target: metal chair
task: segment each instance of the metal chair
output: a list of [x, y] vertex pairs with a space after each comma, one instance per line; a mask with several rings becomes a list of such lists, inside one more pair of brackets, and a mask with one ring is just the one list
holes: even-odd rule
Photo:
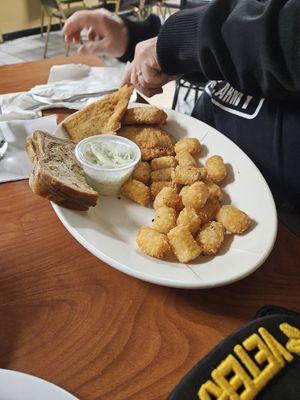
[[162, 11], [161, 16], [162, 14], [163, 21], [165, 21], [167, 17], [171, 15], [173, 10], [179, 10], [181, 7], [182, 0], [162, 0], [161, 7]]
[[[70, 7], [70, 5], [66, 8], [63, 7], [62, 1], [54, 0], [41, 0], [41, 8], [42, 14], [41, 21], [41, 36], [43, 36], [44, 28], [44, 18], [48, 16], [48, 22], [47, 26], [44, 53], [43, 57], [46, 58], [48, 49], [49, 39], [52, 21], [54, 18], [59, 20], [60, 25], [62, 29], [64, 23], [67, 19], [69, 17], [76, 11], [84, 9], [84, 2], [80, 1], [83, 5], [80, 7]], [[69, 46], [65, 45], [65, 54], [67, 57], [69, 50]], [[71, 1], [74, 3], [75, 1]]]

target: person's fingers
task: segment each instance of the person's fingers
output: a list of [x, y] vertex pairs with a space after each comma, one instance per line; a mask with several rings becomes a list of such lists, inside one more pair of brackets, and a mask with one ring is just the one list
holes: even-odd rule
[[84, 44], [80, 46], [78, 50], [78, 54], [94, 54], [100, 56], [109, 56], [109, 55], [106, 48], [105, 41], [103, 40], [96, 40], [98, 41], [84, 43]]
[[150, 89], [139, 87], [141, 86], [137, 86], [136, 88], [138, 91], [139, 92], [147, 97], [151, 97], [157, 94], [159, 94], [163, 92], [162, 88], [156, 88], [152, 89], [151, 87]]
[[65, 23], [63, 29], [63, 34], [66, 36], [70, 36], [79, 31], [79, 32], [84, 28], [88, 26], [89, 26], [90, 22], [91, 16], [92, 11], [81, 10], [83, 11], [78, 11], [73, 14]]
[[150, 82], [146, 82], [143, 76], [144, 75], [139, 75], [138, 78], [138, 82], [141, 87], [148, 88], [148, 89], [160, 87], [164, 85], [168, 80], [167, 80], [163, 77], [162, 76], [160, 80], [156, 80], [156, 82], [154, 83]]
[[137, 86], [139, 85], [138, 78], [139, 73], [139, 69], [137, 68], [137, 64], [133, 61], [131, 64], [131, 75], [130, 80], [132, 85], [136, 87]]
[[120, 86], [122, 86], [126, 84], [130, 84], [131, 82], [130, 83], [131, 71], [131, 67], [132, 69], [131, 63], [127, 63], [125, 70], [125, 74], [122, 81]]
[[88, 35], [88, 41], [94, 41], [97, 36], [97, 35], [93, 28], [89, 28]]
[[146, 63], [142, 63], [141, 70], [142, 74], [141, 76], [144, 83], [144, 86], [159, 85], [163, 79], [164, 80], [166, 77], [166, 75]]

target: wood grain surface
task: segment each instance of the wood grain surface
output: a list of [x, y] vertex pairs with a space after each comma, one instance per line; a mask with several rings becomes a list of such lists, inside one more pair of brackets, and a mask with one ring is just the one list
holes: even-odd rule
[[[59, 221], [48, 201], [36, 196], [29, 190], [27, 180], [0, 184], [0, 366], [36, 375], [61, 386], [82, 400], [164, 400], [174, 386], [189, 369], [215, 345], [232, 331], [253, 318], [258, 308], [267, 304], [274, 304], [300, 311], [299, 286], [300, 240], [280, 224], [278, 236], [273, 252], [264, 265], [248, 278], [234, 284], [220, 288], [204, 290], [182, 290], [165, 288], [142, 282], [118, 272], [93, 256], [74, 240]], [[22, 80], [28, 85], [36, 84], [33, 77], [24, 76], [26, 66], [22, 66], [23, 76], [15, 74], [14, 83], [5, 87], [8, 93], [18, 88], [23, 91]], [[37, 70], [41, 69], [39, 77], [47, 77], [51, 61], [40, 61], [33, 67]], [[0, 67], [0, 88], [3, 93], [3, 68], [6, 76], [10, 76], [8, 67]], [[81, 58], [74, 62], [96, 63], [96, 59], [90, 60]], [[13, 71], [18, 71], [18, 66], [12, 66]]]

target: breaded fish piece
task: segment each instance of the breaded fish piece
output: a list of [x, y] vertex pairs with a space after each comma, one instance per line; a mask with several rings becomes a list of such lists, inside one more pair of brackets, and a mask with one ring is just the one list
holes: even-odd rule
[[218, 183], [219, 183], [225, 179], [227, 175], [227, 170], [222, 157], [217, 155], [214, 155], [207, 159], [205, 165], [207, 172], [208, 178], [210, 178], [213, 182]]
[[156, 230], [146, 226], [142, 226], [139, 230], [136, 237], [136, 242], [141, 251], [146, 254], [150, 256], [162, 259], [166, 256], [169, 251], [170, 253], [170, 248], [167, 237], [166, 235], [157, 231]]
[[138, 145], [141, 151], [142, 160], [145, 161], [151, 160], [158, 157], [166, 156], [170, 155], [174, 155], [174, 149], [175, 139], [165, 131], [157, 126], [153, 125], [145, 126], [131, 125], [123, 126], [118, 132], [119, 135], [127, 138], [131, 140]]
[[172, 187], [175, 185], [170, 181], [155, 181], [157, 182], [153, 182], [150, 186], [151, 196], [153, 200], [154, 200], [159, 192], [165, 187]]
[[146, 185], [148, 185], [150, 180], [151, 169], [150, 165], [146, 162], [141, 161], [135, 169], [132, 175], [132, 178], [141, 182], [145, 184]]
[[151, 168], [153, 171], [171, 167], [176, 167], [177, 165], [177, 161], [174, 156], [165, 156], [157, 158], [156, 158], [151, 161]]
[[174, 168], [170, 167], [169, 168], [165, 168], [151, 172], [151, 178], [152, 182], [159, 181], [171, 181], [171, 177], [174, 170]]
[[144, 206], [147, 206], [150, 200], [150, 188], [143, 183], [137, 180], [131, 179], [130, 179], [123, 185], [121, 191], [124, 196], [133, 201]]
[[232, 233], [240, 234], [244, 232], [249, 228], [251, 224], [251, 220], [246, 213], [231, 205], [223, 205], [216, 215], [216, 218], [218, 222], [222, 223], [226, 230]]
[[182, 263], [186, 263], [193, 260], [198, 257], [201, 253], [201, 248], [200, 246], [193, 237], [191, 233], [186, 225], [179, 225], [174, 228], [170, 230], [167, 236], [169, 240], [169, 243], [174, 253], [178, 260]]
[[176, 226], [176, 222], [177, 214], [175, 210], [173, 208], [164, 206], [160, 207], [155, 210], [155, 215], [153, 224], [153, 228], [162, 233], [167, 234], [170, 230]]
[[167, 114], [162, 110], [156, 107], [136, 107], [127, 109], [124, 116], [122, 120], [122, 124], [125, 125], [145, 124], [148, 125], [161, 125], [166, 123], [167, 118]]
[[217, 253], [221, 246], [224, 240], [224, 234], [225, 230], [223, 225], [220, 222], [212, 221], [208, 223], [201, 229], [197, 238], [202, 248], [202, 253], [205, 255], [212, 255]]
[[121, 127], [121, 121], [126, 110], [133, 90], [133, 86], [125, 85], [115, 92], [91, 104], [80, 111], [75, 115], [67, 119], [63, 124], [69, 136], [73, 141], [78, 142], [87, 137], [100, 134], [115, 134]]

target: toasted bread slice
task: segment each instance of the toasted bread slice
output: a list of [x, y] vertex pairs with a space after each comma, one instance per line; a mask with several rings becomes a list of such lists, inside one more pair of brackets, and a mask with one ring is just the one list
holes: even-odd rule
[[162, 110], [156, 107], [135, 107], [126, 110], [125, 114], [122, 120], [122, 125], [136, 125], [134, 124], [160, 125], [165, 124], [167, 119], [167, 114]]
[[66, 120], [63, 125], [72, 141], [78, 142], [84, 138], [95, 135], [102, 134], [114, 134], [121, 128], [121, 121], [126, 110], [133, 90], [132, 86], [125, 85], [117, 91], [99, 100], [80, 111]]
[[74, 154], [75, 143], [67, 139], [61, 139], [41, 131], [35, 131], [32, 137], [27, 140], [25, 147], [30, 159], [33, 161], [33, 167], [31, 175], [29, 179], [29, 184], [33, 192], [56, 203], [72, 209], [81, 210], [86, 210], [91, 206], [95, 206], [99, 197], [98, 193], [87, 184], [82, 167], [78, 164]]

